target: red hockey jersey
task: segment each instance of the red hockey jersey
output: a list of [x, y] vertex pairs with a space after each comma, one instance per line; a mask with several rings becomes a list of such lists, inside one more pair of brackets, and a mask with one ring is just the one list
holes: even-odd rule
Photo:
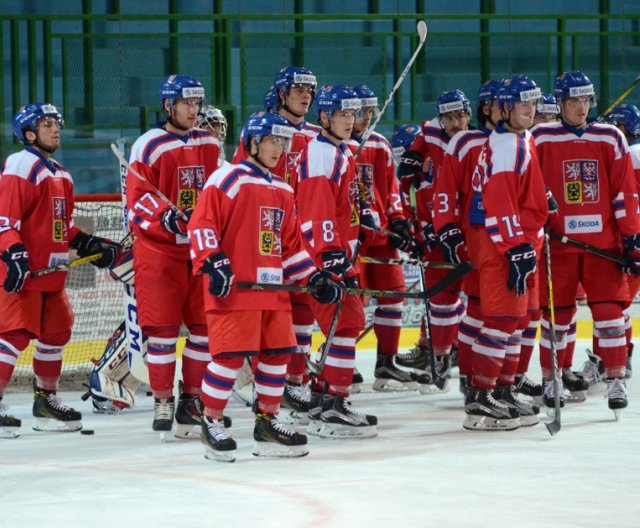
[[[627, 143], [620, 131], [612, 125], [591, 122], [585, 129], [575, 129], [560, 122], [538, 125], [532, 131], [542, 171], [547, 185], [551, 190], [559, 206], [559, 218], [554, 231], [602, 249], [621, 248], [621, 236], [640, 233], [638, 214], [638, 192]], [[582, 250], [552, 240], [553, 251], [568, 253], [579, 252]]]
[[132, 146], [129, 164], [149, 182], [143, 182], [130, 172], [126, 176], [126, 194], [129, 224], [136, 238], [136, 243], [163, 254], [176, 258], [189, 260], [188, 238], [168, 232], [163, 226], [161, 219], [168, 206], [153, 192], [156, 187], [181, 209], [195, 207], [206, 181], [206, 177], [218, 168], [220, 148], [220, 142], [209, 132], [199, 129], [191, 129], [186, 136], [179, 136], [158, 127], [150, 130], [141, 136]]
[[[25, 149], [8, 157], [5, 162], [0, 179], [0, 254], [16, 243], [23, 243], [29, 251], [29, 268], [32, 270], [69, 262], [68, 244], [80, 230], [74, 225], [72, 215], [74, 206], [72, 177], [61, 165], [51, 158], [47, 159], [33, 147], [26, 147]], [[36, 278], [29, 278], [26, 283], [24, 289], [34, 291], [58, 291], [63, 289], [67, 273], [63, 270]], [[6, 275], [6, 267], [3, 263], [0, 267], [0, 284], [4, 282]]]
[[[279, 178], [264, 172], [254, 164], [245, 161], [238, 165], [232, 165], [218, 170], [211, 175], [189, 222], [189, 233], [191, 244], [191, 254], [194, 264], [194, 274], [202, 273], [202, 266], [206, 258], [222, 250], [229, 258], [236, 281], [269, 284], [280, 284], [301, 281], [313, 273], [316, 268], [305, 248], [295, 210], [293, 189]], [[218, 299], [205, 290], [205, 310], [291, 310], [289, 292], [241, 290], [233, 287], [228, 297]], [[208, 278], [205, 282], [208, 289]]]

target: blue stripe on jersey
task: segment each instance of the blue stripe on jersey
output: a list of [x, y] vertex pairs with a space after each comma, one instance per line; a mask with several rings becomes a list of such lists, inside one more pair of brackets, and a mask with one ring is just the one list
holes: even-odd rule
[[344, 154], [338, 149], [336, 149], [336, 154], [335, 159], [334, 170], [330, 178], [334, 183], [338, 183], [340, 176], [340, 169], [342, 165], [344, 158]]
[[222, 192], [226, 192], [238, 179], [240, 175], [244, 174], [246, 171], [243, 169], [235, 169], [228, 174], [224, 179], [219, 187]]
[[174, 140], [176, 136], [172, 134], [166, 133], [149, 142], [145, 147], [142, 157], [142, 161], [145, 165], [149, 165], [149, 160], [154, 150], [159, 146]]
[[523, 136], [517, 135], [517, 151], [516, 156], [515, 171], [522, 176], [524, 168], [523, 165], [524, 165], [526, 150], [526, 146], [525, 141]]
[[303, 159], [302, 159], [299, 165], [299, 170], [300, 180], [304, 180], [308, 178], [308, 166], [306, 158], [305, 158]]
[[436, 138], [441, 140], [446, 143], [448, 143], [450, 139], [442, 129], [437, 129], [432, 125], [422, 127], [422, 132], [423, 136], [428, 136]]
[[453, 154], [455, 157], [459, 158], [460, 151], [471, 141], [484, 137], [488, 137], [491, 131], [488, 129], [484, 129], [482, 130], [478, 130], [470, 131], [457, 141]]
[[28, 181], [33, 184], [36, 184], [38, 174], [45, 170], [49, 168], [43, 160], [40, 160], [34, 164], [29, 174]]

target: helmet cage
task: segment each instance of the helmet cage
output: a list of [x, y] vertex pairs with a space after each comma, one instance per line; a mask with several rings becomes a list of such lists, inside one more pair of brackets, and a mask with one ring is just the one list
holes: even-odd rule
[[198, 115], [198, 127], [208, 127], [212, 128], [217, 125], [219, 128], [218, 135], [220, 140], [223, 141], [226, 137], [228, 122], [221, 110], [213, 106], [205, 106]]

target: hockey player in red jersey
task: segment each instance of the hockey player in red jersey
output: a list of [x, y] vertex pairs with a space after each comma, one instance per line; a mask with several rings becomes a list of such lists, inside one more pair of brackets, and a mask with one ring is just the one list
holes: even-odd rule
[[[372, 212], [360, 198], [356, 178], [356, 169], [353, 155], [346, 142], [351, 137], [356, 113], [360, 107], [360, 99], [352, 87], [343, 85], [323, 86], [314, 99], [314, 108], [323, 132], [309, 142], [301, 156], [296, 189], [296, 200], [303, 234], [309, 251], [318, 266], [341, 278], [350, 286], [357, 284], [358, 263], [353, 261], [360, 235], [365, 242], [374, 235]], [[355, 412], [347, 400], [350, 394], [355, 363], [355, 341], [364, 326], [364, 313], [361, 298], [350, 295], [345, 297], [333, 340], [325, 345], [327, 354], [322, 383], [317, 383], [311, 398], [309, 433], [325, 437], [371, 437], [377, 434], [377, 417]], [[326, 337], [337, 307], [322, 305], [310, 299], [312, 312]]]
[[182, 322], [189, 332], [182, 356], [182, 389], [176, 414], [179, 437], [190, 437], [199, 422], [199, 395], [202, 376], [210, 359], [202, 294], [202, 277], [192, 276], [186, 222], [154, 193], [155, 189], [161, 190], [188, 218], [199, 199], [207, 177], [219, 166], [220, 143], [212, 134], [196, 127], [198, 113], [203, 103], [204, 89], [199, 81], [190, 76], [172, 75], [162, 81], [159, 98], [168, 120], [143, 134], [131, 147], [130, 166], [145, 178], [145, 183], [129, 173], [126, 179], [126, 195], [129, 223], [136, 239], [134, 253], [135, 285], [141, 329], [147, 337], [147, 357], [150, 385], [155, 399], [153, 429], [163, 435], [172, 429], [175, 406], [173, 387], [176, 362], [176, 345]]
[[473, 262], [480, 272], [480, 299], [483, 325], [472, 346], [472, 364], [465, 402], [464, 428], [472, 430], [511, 430], [523, 425], [533, 425], [538, 422], [538, 407], [517, 399], [513, 392], [521, 334], [526, 324], [528, 311], [538, 309], [537, 259], [542, 243], [542, 229], [548, 217], [547, 197], [531, 134], [527, 129], [532, 125], [537, 101], [541, 94], [535, 83], [526, 76], [518, 75], [503, 81], [497, 93], [497, 99], [502, 118], [483, 146], [472, 179], [472, 189], [480, 194], [482, 209], [473, 209], [469, 216], [470, 226], [467, 236], [467, 244]]
[[284, 387], [287, 362], [296, 345], [292, 322], [290, 296], [284, 291], [253, 291], [234, 288], [235, 281], [274, 285], [301, 281], [320, 288], [312, 294], [320, 302], [338, 302], [342, 290], [326, 271], [318, 271], [305, 248], [295, 210], [293, 191], [283, 180], [271, 174], [269, 169], [277, 165], [294, 133], [285, 118], [269, 113], [248, 120], [245, 130], [249, 158], [239, 164], [220, 169], [211, 175], [189, 223], [194, 275], [205, 275], [205, 304], [212, 357], [202, 382], [203, 415], [202, 420], [202, 440], [206, 447], [207, 457], [229, 462], [234, 460], [236, 444], [225, 427], [223, 413], [238, 373], [248, 355], [256, 356], [254, 409], [256, 413], [254, 456], [302, 457], [308, 453], [306, 436], [290, 430], [277, 418]]
[[534, 125], [542, 123], [551, 123], [559, 120], [560, 110], [555, 96], [551, 93], [543, 93], [541, 98], [538, 103], [534, 120]]
[[[640, 262], [640, 224], [638, 214], [638, 191], [627, 143], [620, 131], [611, 125], [586, 122], [589, 109], [595, 105], [595, 93], [592, 83], [584, 73], [577, 71], [560, 74], [554, 82], [554, 94], [561, 108], [561, 122], [537, 126], [532, 132], [546, 183], [558, 201], [559, 213], [554, 231], [598, 248], [622, 254], [629, 260], [628, 271], [635, 273]], [[574, 312], [577, 283], [581, 282], [585, 290], [595, 327], [594, 331], [606, 371], [609, 407], [616, 412], [627, 405], [625, 382], [626, 346], [623, 307], [629, 296], [627, 281], [617, 264], [552, 239], [551, 247], [558, 364], [563, 365], [567, 332]], [[549, 341], [549, 312], [544, 309], [541, 345], [541, 362], [546, 389], [545, 404], [553, 406], [554, 385], [551, 381], [551, 365]], [[548, 300], [543, 292], [541, 305], [545, 306]], [[543, 281], [547, 277], [542, 269]]]
[[[380, 134], [374, 131], [368, 137], [365, 144], [361, 145], [365, 132], [379, 111], [377, 98], [372, 90], [365, 85], [354, 87], [356, 94], [360, 97], [361, 107], [357, 113], [351, 140], [349, 144], [353, 152], [358, 154], [356, 162], [358, 184], [366, 200], [370, 204], [375, 222], [379, 227], [397, 234], [396, 238], [379, 231], [367, 246], [362, 248], [361, 255], [385, 259], [399, 259], [398, 249], [409, 251], [413, 245], [413, 230], [411, 221], [405, 219], [395, 172], [395, 164], [389, 142]], [[402, 299], [389, 297], [375, 299], [378, 305], [374, 314], [374, 331], [378, 341], [376, 365], [374, 371], [373, 390], [396, 389], [414, 390], [417, 386], [411, 373], [398, 369], [393, 360], [397, 354], [402, 322]], [[405, 291], [404, 274], [400, 265], [363, 264], [361, 266], [360, 278], [363, 287], [393, 291]]]
[[[429, 261], [441, 261], [445, 259], [432, 223], [433, 195], [434, 183], [439, 175], [447, 146], [451, 138], [461, 130], [467, 130], [471, 114], [469, 101], [464, 93], [458, 89], [441, 93], [437, 102], [438, 117], [431, 121], [425, 121], [422, 125], [422, 129], [411, 147], [402, 157], [398, 173], [400, 177], [402, 191], [408, 196], [415, 192], [415, 208], [417, 215], [417, 240], [423, 244], [423, 259]], [[430, 338], [436, 364], [435, 366], [440, 385], [444, 387], [450, 366], [450, 354], [457, 335], [458, 320], [464, 312], [464, 305], [459, 301], [462, 281], [458, 281], [429, 300]], [[445, 269], [429, 269], [426, 274], [426, 286], [432, 286], [449, 272]], [[428, 393], [434, 390], [429, 384], [435, 382], [430, 375], [424, 375], [418, 378], [421, 392]], [[418, 366], [424, 369], [429, 364], [425, 347], [422, 351], [420, 364], [407, 364], [400, 357], [397, 363], [403, 366]], [[432, 166], [425, 179], [421, 168], [426, 158], [431, 158]]]
[[62, 403], [56, 394], [61, 373], [63, 349], [71, 337], [73, 315], [65, 290], [66, 271], [59, 271], [36, 277], [31, 275], [32, 271], [68, 262], [70, 249], [75, 249], [80, 257], [102, 252], [102, 257], [91, 263], [101, 268], [113, 265], [121, 248], [118, 244], [84, 232], [74, 225], [72, 216], [74, 205], [72, 176], [50, 156], [60, 147], [60, 131], [64, 122], [56, 107], [50, 104], [35, 103], [24, 106], [13, 118], [13, 132], [25, 148], [5, 159], [0, 178], [0, 257], [4, 264], [0, 265], [0, 362], [0, 437], [18, 437], [21, 421], [9, 414], [2, 398], [8, 386], [19, 355], [33, 338], [37, 340], [33, 360], [35, 380], [33, 415], [37, 418], [33, 428], [37, 431], [76, 431], [82, 428], [80, 413]]

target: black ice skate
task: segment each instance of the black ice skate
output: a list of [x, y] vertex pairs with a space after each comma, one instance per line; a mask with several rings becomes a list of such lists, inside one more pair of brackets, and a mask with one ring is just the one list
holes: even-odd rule
[[303, 384], [287, 382], [284, 387], [284, 391], [281, 403], [280, 419], [284, 422], [291, 425], [308, 425], [309, 421], [309, 409], [311, 396], [311, 392], [310, 388], [307, 384]]
[[626, 408], [628, 404], [625, 380], [622, 378], [609, 378], [606, 380], [607, 390], [608, 406], [614, 413], [616, 421], [618, 420], [622, 409]]
[[1, 401], [2, 399], [0, 396], [0, 438], [8, 438], [6, 439], [17, 438], [20, 434], [21, 420], [16, 418], [8, 412], [9, 407]]
[[532, 426], [539, 423], [539, 414], [540, 410], [539, 406], [525, 400], [519, 399], [512, 385], [498, 385], [493, 393], [494, 398], [500, 402], [518, 411], [521, 426]]
[[160, 432], [160, 439], [162, 442], [166, 441], [166, 433], [171, 431], [173, 423], [175, 404], [175, 398], [172, 396], [169, 398], [162, 399], [154, 398], [154, 419], [152, 425], [152, 430]]
[[352, 385], [351, 392], [352, 394], [356, 394], [361, 392], [361, 386], [364, 381], [362, 374], [359, 372], [357, 368], [354, 368], [354, 370], [352, 378]]
[[70, 407], [65, 405], [57, 396], [55, 391], [49, 391], [35, 386], [34, 393], [33, 415], [36, 419], [33, 426], [33, 430], [40, 431], [67, 432], [78, 431], [82, 429], [82, 425], [81, 421], [82, 417], [81, 413]]
[[422, 394], [435, 394], [448, 392], [449, 388], [450, 368], [450, 361], [451, 359], [449, 355], [434, 356], [435, 378], [434, 378], [431, 367], [423, 373], [417, 375], [416, 381], [418, 385], [418, 391]]
[[519, 394], [535, 399], [537, 402], [541, 402], [543, 392], [543, 388], [541, 384], [536, 383], [524, 374], [517, 374], [515, 377], [514, 391]]
[[459, 379], [459, 392], [464, 396], [466, 396], [468, 385], [468, 376], [463, 374], [460, 374]]
[[548, 379], [543, 379], [543, 394], [542, 401], [547, 410], [547, 414], [550, 416], [555, 416], [555, 396], [556, 384], [557, 386], [558, 393], [560, 400], [560, 408], [564, 407], [565, 403], [565, 393], [562, 381], [561, 379], [556, 381]]
[[605, 387], [604, 381], [605, 373], [604, 365], [601, 358], [596, 354], [587, 349], [588, 360], [583, 365], [580, 371], [576, 372], [576, 375], [584, 380], [588, 385], [587, 393], [590, 394], [598, 393], [603, 391]]
[[589, 383], [579, 376], [569, 368], [562, 368], [562, 381], [565, 390], [569, 391], [568, 395], [565, 394], [566, 401], [569, 403], [579, 403], [585, 401], [589, 387]]
[[393, 356], [378, 353], [374, 373], [374, 382], [372, 386], [373, 390], [381, 391], [407, 390], [411, 391], [417, 389], [416, 374], [400, 370], [394, 363]]
[[[201, 431], [202, 403], [200, 397], [191, 395], [181, 394], [179, 398], [177, 407], [175, 413], [175, 420], [177, 424], [177, 428], [175, 436], [182, 439], [199, 439]], [[232, 424], [231, 417], [223, 416], [225, 428], [230, 428]]]
[[414, 348], [410, 349], [406, 354], [398, 354], [395, 359], [396, 364], [402, 367], [426, 371], [429, 366], [429, 356], [427, 346], [418, 344], [416, 344]]
[[290, 458], [301, 457], [308, 454], [306, 435], [295, 432], [282, 423], [276, 416], [259, 412], [256, 415], [256, 420], [254, 430], [254, 436], [255, 444], [252, 452], [254, 456]]
[[629, 343], [627, 351], [627, 359], [625, 377], [627, 379], [631, 378], [633, 373], [632, 368], [632, 357], [633, 353], [634, 345], [633, 343]]
[[491, 390], [479, 388], [469, 385], [467, 389], [467, 394], [465, 400], [465, 410], [466, 416], [462, 427], [468, 430], [503, 431], [515, 430], [520, 427], [520, 421], [518, 411], [495, 399], [492, 394]]
[[205, 446], [205, 458], [225, 462], [235, 462], [235, 453], [237, 446], [235, 441], [226, 430], [224, 420], [216, 420], [203, 415], [201, 426], [201, 441]]
[[313, 436], [318, 436], [323, 424], [321, 417], [323, 397], [324, 393], [315, 391], [311, 391], [309, 410], [308, 414], [309, 422], [307, 429], [307, 434]]
[[357, 412], [351, 406], [345, 397], [328, 394], [323, 394], [322, 403], [322, 410], [320, 417], [322, 424], [317, 434], [323, 438], [370, 438], [377, 435], [377, 417]]

